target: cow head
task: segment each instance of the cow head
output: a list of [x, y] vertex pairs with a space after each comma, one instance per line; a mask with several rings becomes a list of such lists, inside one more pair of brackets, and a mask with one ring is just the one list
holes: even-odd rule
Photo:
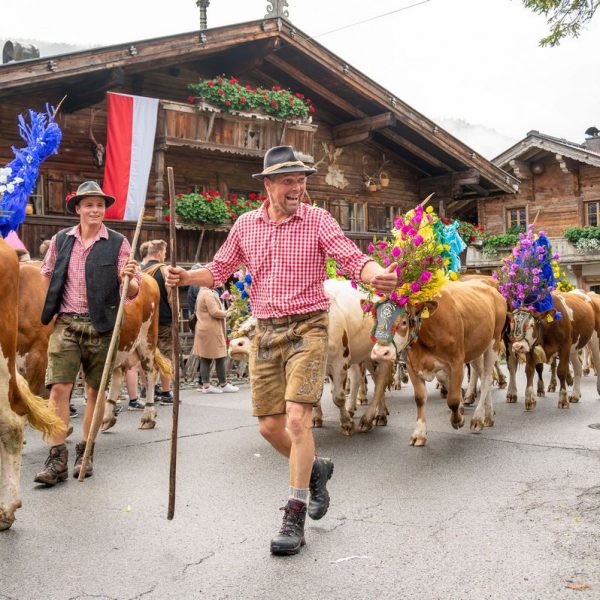
[[387, 300], [376, 305], [373, 309], [373, 316], [375, 320], [375, 325], [372, 332], [372, 338], [374, 345], [371, 354], [372, 361], [394, 361], [398, 353], [410, 346], [417, 340], [425, 308], [430, 316], [437, 308], [437, 302], [433, 301], [408, 304], [402, 306]]
[[232, 332], [229, 344], [229, 354], [232, 359], [237, 360], [247, 360], [250, 353], [251, 341], [255, 333], [257, 321], [255, 317], [250, 317], [242, 322], [239, 327]]
[[509, 313], [509, 329], [508, 336], [511, 343], [513, 351], [517, 354], [528, 354], [540, 340], [543, 320], [548, 319], [552, 319], [557, 310], [553, 309], [547, 311], [541, 312], [521, 308]]

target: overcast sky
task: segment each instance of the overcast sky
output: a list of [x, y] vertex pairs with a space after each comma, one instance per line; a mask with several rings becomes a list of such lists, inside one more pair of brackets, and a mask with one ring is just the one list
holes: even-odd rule
[[[583, 142], [585, 130], [592, 125], [600, 127], [600, 14], [579, 39], [567, 39], [557, 48], [540, 48], [537, 41], [548, 32], [545, 20], [524, 9], [520, 0], [435, 0], [333, 33], [321, 34], [420, 2], [412, 0], [288, 0], [290, 19], [298, 28], [316, 39], [351, 65], [382, 85], [420, 112], [458, 135], [459, 119], [475, 125], [480, 137], [465, 141], [491, 158], [533, 129], [576, 142]], [[190, 31], [198, 29], [199, 13], [194, 0], [104, 0], [100, 3], [83, 0], [21, 0], [17, 2], [3, 2], [0, 23], [0, 39], [34, 39], [90, 45], [106, 45]], [[211, 0], [208, 15], [209, 28], [262, 18], [266, 11], [267, 0]], [[485, 151], [482, 146], [497, 135], [504, 147]]]

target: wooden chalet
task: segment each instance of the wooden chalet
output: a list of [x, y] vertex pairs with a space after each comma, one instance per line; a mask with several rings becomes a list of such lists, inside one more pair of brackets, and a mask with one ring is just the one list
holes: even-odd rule
[[[511, 227], [530, 224], [535, 220], [536, 229], [544, 230], [551, 240], [553, 248], [561, 257], [561, 263], [567, 267], [567, 273], [578, 288], [600, 291], [600, 256], [596, 253], [582, 253], [564, 238], [565, 229], [571, 227], [600, 226], [600, 136], [592, 135], [581, 145], [534, 131], [530, 131], [525, 138], [505, 151], [493, 160], [494, 164], [516, 176], [520, 182], [519, 190], [516, 194], [493, 197], [478, 202], [478, 219], [489, 234], [503, 234]], [[468, 248], [467, 267], [485, 270], [496, 266], [500, 260], [498, 256], [487, 256], [473, 248]]]
[[[406, 211], [431, 192], [435, 192], [434, 205], [444, 213], [476, 221], [481, 198], [495, 198], [509, 206], [518, 187], [517, 179], [481, 156], [284, 19], [268, 18], [258, 21], [0, 65], [0, 161], [4, 164], [11, 159], [11, 145], [18, 147], [17, 116], [28, 108], [42, 110], [47, 102], [55, 105], [66, 95], [58, 120], [64, 133], [60, 153], [44, 162], [36, 195], [32, 199], [33, 212], [18, 232], [35, 257], [40, 241], [76, 221], [64, 212], [64, 197], [86, 179], [103, 180], [103, 170], [94, 163], [94, 149], [106, 143], [106, 91], [115, 91], [160, 99], [153, 165], [149, 182], [142, 240], [168, 237], [168, 224], [164, 222], [167, 166], [175, 168], [176, 192], [217, 188], [221, 194], [259, 192], [261, 184], [250, 177], [261, 168], [263, 154], [269, 146], [290, 142], [308, 163], [318, 164], [319, 172], [309, 179], [310, 198], [328, 209], [357, 244], [364, 248], [375, 234], [388, 231], [394, 215]], [[312, 123], [299, 125], [205, 110], [186, 101], [189, 95], [188, 84], [223, 73], [253, 85], [281, 86], [310, 96], [316, 109]], [[178, 237], [178, 257], [183, 264], [209, 261], [226, 236], [228, 226], [182, 228]], [[131, 237], [135, 222], [109, 222], [110, 226]]]

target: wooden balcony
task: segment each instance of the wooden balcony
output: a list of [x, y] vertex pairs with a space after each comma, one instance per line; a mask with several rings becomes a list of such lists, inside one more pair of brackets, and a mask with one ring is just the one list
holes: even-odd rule
[[302, 161], [310, 163], [314, 162], [313, 145], [317, 125], [310, 123], [297, 123], [251, 113], [226, 113], [209, 105], [200, 103], [195, 105], [161, 100], [156, 141], [159, 148], [178, 147], [182, 146], [243, 156], [262, 157], [270, 147], [285, 144], [293, 146]]

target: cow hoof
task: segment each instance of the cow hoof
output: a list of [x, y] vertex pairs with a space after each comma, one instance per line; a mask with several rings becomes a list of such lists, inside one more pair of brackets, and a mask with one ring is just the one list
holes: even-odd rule
[[484, 423], [478, 418], [472, 418], [470, 424], [470, 429], [472, 433], [479, 433], [483, 430], [484, 426]]
[[66, 435], [67, 439], [73, 432], [73, 426], [70, 422], [69, 425]]
[[463, 399], [463, 404], [467, 406], [471, 406], [475, 401], [475, 396], [470, 394]]
[[101, 428], [101, 432], [105, 432], [111, 428], [116, 424], [117, 420], [116, 416], [113, 415], [111, 418], [104, 419]]
[[507, 394], [506, 399], [506, 403], [516, 403], [517, 401], [517, 394]]
[[5, 515], [0, 517], [0, 531], [4, 531], [7, 530], [11, 527], [15, 520], [14, 516]]
[[453, 421], [452, 418], [450, 420], [451, 424], [454, 429], [459, 429], [463, 427], [464, 426], [464, 422], [465, 420], [463, 415], [460, 415], [460, 420], [456, 421]]
[[368, 398], [366, 397], [362, 397], [364, 398], [357, 398], [357, 401], [358, 405], [368, 405]]
[[555, 393], [556, 391], [556, 385], [549, 384], [548, 389], [547, 388], [548, 393]]
[[484, 427], [493, 427], [494, 425], [494, 419], [489, 417], [486, 417], [484, 420]]
[[417, 447], [421, 447], [425, 445], [426, 443], [426, 438], [422, 436], [418, 435], [412, 435], [409, 441], [409, 445]]
[[320, 418], [313, 418], [313, 428], [322, 428], [323, 424], [323, 420]]
[[586, 369], [588, 368], [584, 369], [583, 370], [583, 374], [584, 376], [588, 376], [590, 373], [590, 369]]
[[387, 417], [385, 416], [380, 416], [382, 415], [375, 417], [375, 425], [380, 427], [385, 426], [387, 426]]
[[570, 396], [569, 397], [569, 402], [572, 403], [578, 403], [580, 399], [578, 396], [572, 395]]
[[545, 391], [543, 390], [538, 390], [537, 393], [537, 397], [545, 397]]
[[568, 409], [570, 408], [570, 404], [568, 400], [565, 401], [559, 400], [558, 404], [558, 408], [561, 409]]
[[149, 419], [145, 418], [140, 419], [140, 424], [138, 428], [138, 429], [145, 430], [149, 430], [154, 429], [156, 425], [156, 421], [154, 420]]
[[505, 389], [507, 386], [507, 382], [505, 381], [503, 381], [498, 383], [498, 388], [501, 389]]
[[371, 419], [372, 420], [367, 419], [363, 416], [360, 421], [359, 423], [359, 427], [358, 428], [359, 432], [364, 433], [371, 431], [373, 427], [373, 420]]
[[535, 409], [536, 407], [537, 402], [534, 400], [529, 400], [531, 401], [526, 401], [525, 406], [525, 410], [527, 411], [531, 411]]
[[350, 420], [344, 423], [341, 423], [341, 430], [342, 434], [349, 437], [353, 435], [355, 430], [355, 425], [353, 420]]

